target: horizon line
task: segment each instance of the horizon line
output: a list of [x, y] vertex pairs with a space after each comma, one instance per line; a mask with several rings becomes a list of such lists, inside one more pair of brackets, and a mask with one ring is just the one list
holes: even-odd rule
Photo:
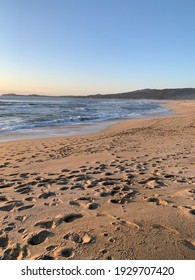
[[57, 97], [85, 97], [99, 96], [116, 95], [128, 93], [132, 93], [137, 91], [138, 92], [150, 90], [156, 90], [160, 91], [165, 90], [178, 90], [191, 89], [195, 89], [194, 87], [170, 87], [168, 88], [145, 88], [128, 91], [119, 92], [109, 93], [93, 93], [84, 95], [80, 94], [72, 95], [73, 94], [63, 95], [56, 95], [44, 93], [14, 93], [16, 92], [1, 93], [0, 97], [1, 96], [33, 96]]

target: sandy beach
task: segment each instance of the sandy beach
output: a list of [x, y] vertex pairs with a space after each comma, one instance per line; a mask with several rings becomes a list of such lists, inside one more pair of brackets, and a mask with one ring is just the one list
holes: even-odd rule
[[0, 142], [0, 259], [4, 260], [15, 259], [74, 259], [78, 260], [91, 259], [118, 259], [123, 260], [130, 259], [195, 259], [195, 101], [169, 101], [166, 105], [175, 112], [175, 116], [125, 121], [111, 126], [97, 133], [87, 135], [34, 140]]

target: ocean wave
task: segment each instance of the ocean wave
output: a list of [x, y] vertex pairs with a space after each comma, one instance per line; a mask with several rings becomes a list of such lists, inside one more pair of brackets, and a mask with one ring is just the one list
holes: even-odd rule
[[162, 102], [139, 100], [127, 100], [109, 99], [105, 100], [88, 98], [45, 98], [40, 98], [32, 97], [30, 98], [26, 97], [15, 97], [9, 100], [8, 96], [5, 101], [1, 96], [0, 99], [0, 132], [14, 131], [24, 129], [30, 129], [40, 127], [45, 127], [89, 123], [93, 123], [110, 120], [123, 119], [131, 119], [145, 115], [148, 115], [157, 113], [166, 114], [169, 110], [165, 107], [161, 106]]

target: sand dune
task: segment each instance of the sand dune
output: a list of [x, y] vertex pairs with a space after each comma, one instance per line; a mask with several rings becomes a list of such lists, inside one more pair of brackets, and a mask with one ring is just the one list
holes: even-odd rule
[[195, 102], [170, 102], [166, 104], [178, 114], [174, 116], [140, 120], [126, 121], [108, 128], [98, 133], [75, 137], [68, 137], [0, 143], [0, 218], [1, 223], [0, 234], [0, 256], [1, 260], [16, 259], [151, 259], [195, 259]]

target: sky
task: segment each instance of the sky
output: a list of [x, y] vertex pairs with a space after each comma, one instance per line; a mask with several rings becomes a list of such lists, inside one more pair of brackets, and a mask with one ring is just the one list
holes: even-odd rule
[[0, 0], [0, 94], [11, 92], [22, 94], [77, 95], [117, 93], [147, 88], [170, 88], [195, 87], [195, 0], [189, 0], [54, 0]]

